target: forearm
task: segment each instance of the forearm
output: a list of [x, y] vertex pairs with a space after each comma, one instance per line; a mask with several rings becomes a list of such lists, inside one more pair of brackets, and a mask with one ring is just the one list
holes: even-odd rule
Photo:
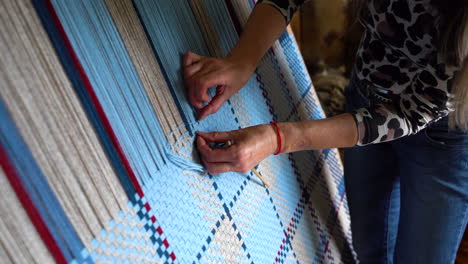
[[286, 23], [281, 13], [273, 7], [267, 4], [259, 4], [254, 9], [251, 15], [237, 44], [231, 51], [228, 58], [240, 63], [253, 71], [256, 67], [260, 60], [266, 52], [284, 31], [286, 27]]
[[[197, 146], [200, 153], [202, 162], [211, 174], [217, 174], [229, 171], [234, 171], [246, 173], [268, 156], [278, 151], [278, 139], [275, 126], [264, 124], [226, 132], [218, 132], [206, 133], [197, 131]], [[283, 145], [281, 149], [281, 153], [286, 153], [304, 150], [354, 146], [357, 140], [356, 124], [352, 115], [347, 113], [334, 117], [321, 120], [315, 120], [300, 122], [278, 123]], [[231, 140], [236, 143], [228, 148], [211, 148], [208, 142], [227, 142]]]
[[281, 134], [283, 141], [282, 153], [286, 153], [304, 150], [319, 149], [343, 147], [350, 147], [355, 146], [358, 136], [356, 123], [352, 115], [347, 113], [333, 117], [319, 120], [312, 120], [300, 122], [279, 123]]

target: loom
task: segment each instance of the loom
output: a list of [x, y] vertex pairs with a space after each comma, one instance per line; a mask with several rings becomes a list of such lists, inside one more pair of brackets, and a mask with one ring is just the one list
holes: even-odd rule
[[[2, 192], [0, 228], [0, 259], [2, 263], [325, 263], [348, 263], [356, 260], [351, 246], [350, 223], [344, 188], [343, 171], [337, 151], [333, 149], [284, 154], [267, 158], [255, 168], [271, 184], [270, 189], [260, 185], [253, 174], [228, 173], [220, 175], [209, 175], [190, 166], [197, 163], [193, 142], [195, 131], [226, 131], [274, 121], [294, 121], [325, 118], [292, 33], [285, 32], [264, 57], [248, 84], [216, 113], [199, 122], [187, 100], [181, 72], [181, 56], [186, 50], [208, 56], [223, 56], [233, 47], [255, 3], [251, 0], [79, 0], [2, 0], [0, 4], [0, 162], [0, 187]], [[188, 162], [176, 165], [171, 157], [177, 157]]]

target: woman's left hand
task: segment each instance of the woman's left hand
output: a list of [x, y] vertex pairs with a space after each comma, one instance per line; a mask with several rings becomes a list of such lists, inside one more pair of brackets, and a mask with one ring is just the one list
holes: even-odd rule
[[[213, 132], [211, 133], [197, 132], [197, 146], [201, 155], [201, 159], [208, 172], [213, 175], [231, 171], [246, 173], [268, 156], [274, 153], [277, 149], [277, 140], [274, 128], [270, 125], [259, 125], [243, 129], [226, 132]], [[226, 142], [231, 139], [235, 144], [225, 149], [211, 149], [207, 142]]]

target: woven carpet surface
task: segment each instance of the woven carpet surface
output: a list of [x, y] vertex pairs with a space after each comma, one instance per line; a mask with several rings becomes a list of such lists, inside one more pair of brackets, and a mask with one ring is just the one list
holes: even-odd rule
[[271, 186], [267, 189], [252, 172], [211, 175], [194, 169], [199, 162], [194, 142], [195, 131], [227, 131], [270, 122], [297, 121], [325, 117], [292, 34], [286, 31], [267, 53], [246, 86], [223, 105], [219, 112], [197, 122], [194, 109], [188, 104], [181, 68], [182, 55], [188, 50], [206, 56], [224, 57], [234, 45], [256, 2], [248, 0], [4, 0], [0, 4], [0, 185], [2, 196], [0, 204], [0, 262], [5, 263], [352, 263], [356, 257], [351, 248], [350, 224], [341, 163], [335, 149], [309, 151], [268, 157], [258, 165], [257, 170]]

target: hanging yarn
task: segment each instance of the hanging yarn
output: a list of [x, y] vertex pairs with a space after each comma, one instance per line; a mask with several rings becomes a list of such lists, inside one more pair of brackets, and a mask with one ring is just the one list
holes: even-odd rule
[[[0, 148], [4, 149], [17, 172], [16, 182], [21, 183], [38, 213], [35, 217], [42, 220], [51, 236], [66, 259], [80, 261], [84, 259], [81, 255], [83, 248], [90, 248], [92, 240], [118, 212], [127, 207], [127, 196], [91, 123], [69, 79], [33, 6], [29, 1], [6, 0], [0, 2], [0, 44], [0, 88]], [[28, 234], [21, 230], [14, 236], [26, 236], [26, 241], [31, 242]], [[22, 249], [0, 256], [23, 254]], [[30, 245], [26, 242], [24, 252], [28, 252]], [[2, 167], [6, 159], [0, 159]], [[0, 242], [5, 246], [10, 243]]]
[[196, 162], [182, 157], [174, 154], [169, 151], [167, 148], [165, 154], [168, 160], [169, 161], [174, 165], [178, 167], [183, 170], [193, 171], [197, 171], [204, 174], [208, 172], [207, 171], [204, 166]]
[[252, 78], [215, 113], [200, 121], [196, 121], [196, 111], [188, 102], [182, 72], [182, 55], [188, 50], [205, 56], [223, 57], [234, 46], [255, 2], [251, 0], [160, 0], [156, 1], [134, 0], [2, 0], [0, 4], [0, 140], [0, 188], [4, 197], [0, 202], [0, 254], [0, 262], [17, 263], [214, 263], [260, 263], [283, 262], [306, 263], [319, 262], [348, 263], [354, 260], [350, 238], [350, 223], [344, 190], [343, 172], [336, 150], [313, 151], [271, 156], [257, 165], [255, 174], [271, 185], [266, 189], [251, 171], [248, 175], [232, 172], [207, 176], [194, 143], [196, 131], [227, 131], [270, 122], [324, 117], [293, 36], [285, 32], [262, 59]]
[[[167, 142], [164, 148], [165, 152], [164, 153], [168, 161], [172, 164], [185, 171], [195, 171], [204, 174], [208, 172], [201, 163], [200, 165], [200, 159], [197, 151], [195, 147], [195, 137], [190, 136], [188, 132], [183, 133], [186, 127], [182, 124], [174, 128], [174, 131], [169, 134], [169, 138], [172, 138], [175, 134], [179, 135], [175, 142]], [[175, 154], [174, 150], [179, 151]]]

